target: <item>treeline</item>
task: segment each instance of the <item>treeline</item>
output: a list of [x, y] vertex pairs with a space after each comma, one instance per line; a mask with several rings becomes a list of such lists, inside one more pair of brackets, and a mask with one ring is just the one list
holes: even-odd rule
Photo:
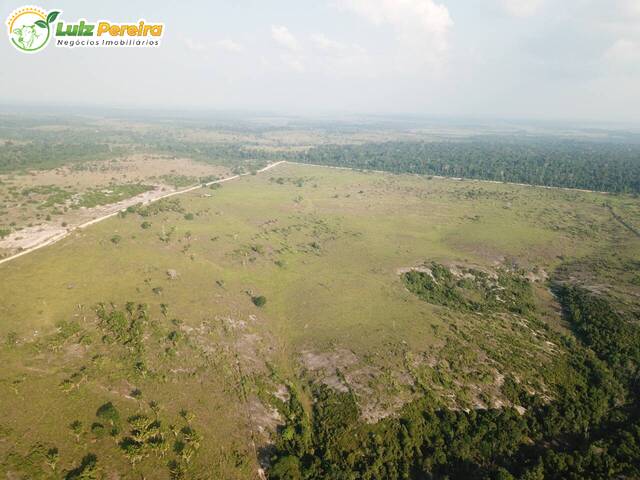
[[67, 165], [81, 163], [89, 161], [102, 160], [117, 156], [123, 153], [124, 149], [120, 147], [115, 147], [102, 143], [83, 142], [79, 143], [65, 143], [42, 141], [29, 141], [25, 143], [9, 141], [0, 142], [0, 173], [4, 173], [32, 169], [52, 169]]
[[175, 140], [161, 140], [149, 135], [143, 138], [128, 138], [126, 143], [121, 143], [126, 139], [113, 137], [117, 141], [113, 143], [106, 132], [103, 140], [74, 141], [65, 137], [59, 141], [42, 136], [32, 140], [20, 141], [12, 140], [0, 141], [0, 173], [5, 173], [28, 170], [42, 170], [74, 165], [78, 166], [85, 162], [108, 160], [128, 153], [149, 152], [173, 156], [190, 158], [202, 162], [235, 167], [243, 167], [248, 171], [265, 166], [268, 162], [282, 159], [283, 155], [234, 144], [221, 144], [182, 142]]
[[560, 140], [551, 137], [532, 140], [493, 139], [476, 139], [456, 141], [371, 143], [360, 145], [326, 145], [315, 147], [300, 155], [298, 160], [307, 163], [387, 171], [398, 173], [407, 173], [478, 179], [549, 186], [585, 189], [621, 193], [640, 193], [640, 145], [611, 142]]
[[285, 155], [281, 152], [273, 152], [255, 147], [232, 143], [211, 143], [203, 142], [163, 141], [155, 139], [144, 143], [148, 149], [156, 153], [190, 158], [198, 161], [220, 165], [250, 165], [253, 163], [260, 167], [271, 161], [281, 160], [287, 158], [295, 158], [290, 155]]
[[295, 390], [285, 408], [287, 423], [279, 433], [269, 479], [471, 479], [520, 480], [640, 478], [640, 405], [637, 386], [639, 327], [621, 317], [608, 301], [580, 288], [563, 287], [558, 289], [558, 295], [580, 341], [565, 336], [562, 340], [569, 355], [564, 383], [557, 385], [554, 400], [546, 401], [525, 391], [514, 378], [507, 377], [502, 388], [504, 395], [515, 405], [525, 406], [526, 412], [521, 416], [514, 408], [462, 411], [439, 409], [429, 393], [405, 407], [397, 418], [389, 418], [372, 425], [361, 423], [357, 403], [351, 393], [337, 393], [324, 386], [314, 388], [314, 400], [311, 415], [306, 412]]

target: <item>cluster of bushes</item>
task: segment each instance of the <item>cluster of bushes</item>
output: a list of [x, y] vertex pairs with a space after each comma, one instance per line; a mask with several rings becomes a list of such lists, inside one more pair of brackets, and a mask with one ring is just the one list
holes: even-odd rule
[[422, 269], [414, 269], [403, 274], [402, 279], [407, 289], [429, 303], [445, 306], [461, 310], [478, 311], [493, 311], [505, 309], [514, 313], [525, 314], [533, 311], [535, 307], [532, 289], [527, 279], [518, 272], [499, 270], [494, 278], [485, 272], [471, 268], [463, 268], [460, 275], [455, 275], [448, 267], [432, 261], [429, 266]]
[[100, 160], [111, 158], [125, 153], [125, 149], [121, 147], [114, 147], [104, 142], [62, 142], [37, 139], [31, 141], [18, 143], [6, 142], [0, 145], [0, 173], [6, 173], [16, 171], [32, 169], [51, 169], [60, 167], [64, 165]]
[[111, 185], [106, 188], [96, 188], [90, 189], [79, 197], [76, 206], [88, 208], [115, 203], [128, 198], [134, 197], [148, 191], [153, 190], [154, 187], [142, 184], [123, 184], [121, 185]]
[[73, 192], [54, 185], [39, 185], [26, 188], [21, 191], [22, 196], [31, 198], [34, 196], [44, 196], [47, 197], [40, 202], [38, 208], [42, 209], [65, 203], [73, 197]]
[[405, 407], [396, 418], [387, 418], [375, 424], [361, 422], [356, 400], [351, 393], [338, 393], [324, 386], [314, 388], [312, 409], [308, 413], [294, 390], [284, 412], [288, 423], [279, 431], [269, 479], [467, 479], [524, 480], [638, 478], [640, 474], [640, 406], [636, 382], [638, 364], [637, 347], [640, 341], [638, 325], [626, 322], [607, 300], [581, 289], [565, 288], [558, 294], [581, 343], [568, 336], [561, 338], [569, 355], [564, 383], [557, 385], [552, 400], [546, 401], [525, 391], [514, 378], [508, 378], [502, 388], [506, 396], [527, 410], [521, 415], [513, 408], [464, 411], [441, 410], [428, 392]]
[[140, 205], [132, 206], [127, 209], [127, 213], [136, 213], [143, 217], [149, 217], [158, 215], [158, 214], [166, 212], [185, 213], [184, 208], [178, 198], [166, 198], [145, 206]]
[[145, 329], [149, 321], [147, 307], [146, 305], [129, 302], [125, 306], [125, 310], [119, 310], [113, 305], [98, 304], [96, 311], [98, 319], [98, 324], [104, 333], [102, 340], [105, 343], [114, 343], [119, 344], [126, 348], [136, 373], [141, 374], [146, 374], [146, 369], [144, 358], [144, 344], [143, 340]]

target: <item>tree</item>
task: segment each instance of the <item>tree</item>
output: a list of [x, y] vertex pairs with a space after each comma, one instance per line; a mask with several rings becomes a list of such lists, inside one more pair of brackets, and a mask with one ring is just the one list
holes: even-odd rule
[[262, 296], [255, 296], [253, 298], [252, 296], [252, 301], [256, 307], [262, 307], [266, 304], [267, 300], [266, 297]]
[[115, 406], [111, 402], [107, 402], [98, 408], [96, 412], [96, 416], [101, 419], [107, 422], [112, 426], [114, 426], [119, 423], [120, 419], [119, 413]]
[[302, 474], [300, 468], [300, 463], [298, 458], [291, 456], [284, 456], [277, 461], [270, 470], [269, 478], [276, 480], [302, 480]]
[[69, 471], [65, 478], [67, 480], [94, 480], [98, 478], [97, 457], [93, 454], [87, 454], [82, 460], [80, 465], [73, 470]]

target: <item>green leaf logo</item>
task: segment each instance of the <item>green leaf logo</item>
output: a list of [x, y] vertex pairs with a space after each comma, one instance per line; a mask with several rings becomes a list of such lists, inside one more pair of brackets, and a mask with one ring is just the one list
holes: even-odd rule
[[46, 23], [49, 24], [50, 24], [55, 21], [58, 16], [60, 12], [58, 11], [51, 11], [47, 16]]
[[35, 22], [35, 25], [42, 28], [48, 28], [47, 24], [48, 23], [42, 20], [39, 20]]

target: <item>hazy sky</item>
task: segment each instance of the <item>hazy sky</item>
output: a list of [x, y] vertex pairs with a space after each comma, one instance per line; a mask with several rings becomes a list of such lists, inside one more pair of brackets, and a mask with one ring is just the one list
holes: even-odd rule
[[[60, 9], [64, 20], [107, 18], [115, 22], [135, 21], [140, 18], [166, 22], [166, 34], [159, 49], [60, 49], [52, 45], [36, 55], [24, 55], [12, 48], [6, 35], [0, 43], [0, 103], [54, 104], [59, 103], [145, 107], [267, 110], [284, 113], [412, 113], [433, 115], [612, 120], [640, 122], [640, 0], [250, 0], [161, 2], [157, 0], [112, 0], [105, 2], [70, 0], [40, 0], [45, 10]], [[0, 12], [4, 20], [21, 2], [0, 0]]]

